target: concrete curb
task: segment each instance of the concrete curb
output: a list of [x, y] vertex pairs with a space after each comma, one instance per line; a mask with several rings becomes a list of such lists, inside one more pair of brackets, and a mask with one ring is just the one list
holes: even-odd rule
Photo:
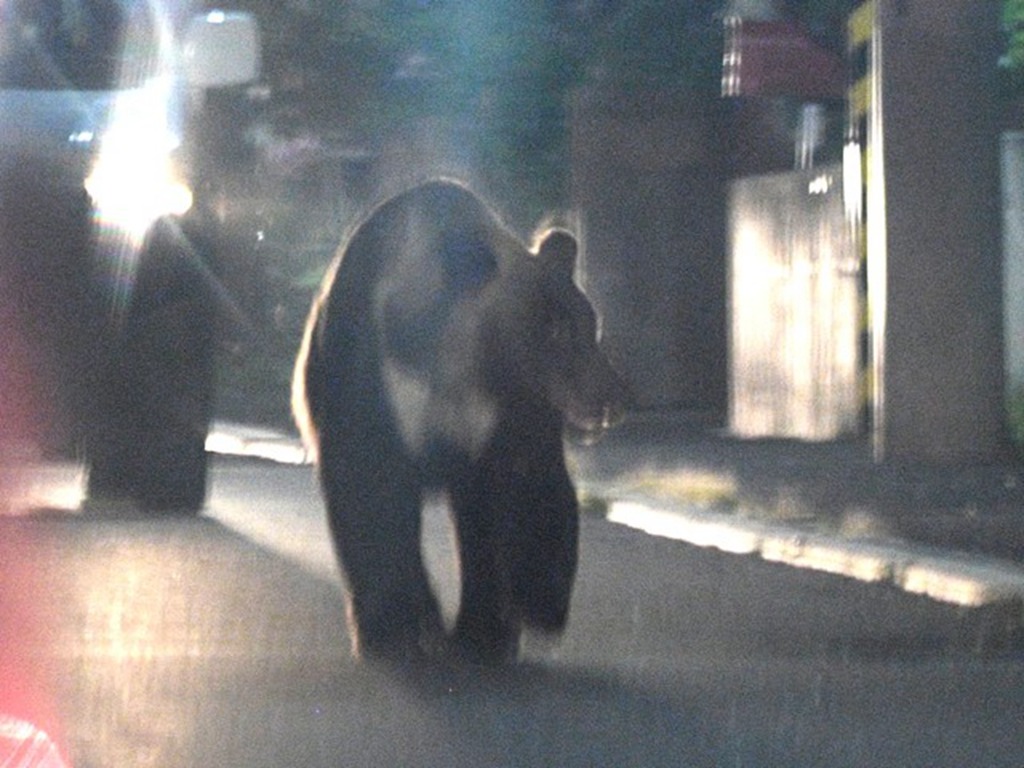
[[1024, 567], [1003, 560], [934, 548], [898, 539], [882, 537], [861, 538], [804, 531], [793, 525], [764, 521], [642, 498], [607, 496], [607, 520], [651, 534], [736, 554], [753, 554], [769, 561], [846, 576], [868, 582], [887, 583], [911, 593], [924, 595], [936, 600], [971, 607], [1010, 602], [1024, 603]]
[[222, 455], [268, 460], [284, 464], [311, 464], [311, 457], [298, 436], [270, 428], [256, 427], [230, 422], [216, 421], [210, 426], [205, 445], [207, 452]]

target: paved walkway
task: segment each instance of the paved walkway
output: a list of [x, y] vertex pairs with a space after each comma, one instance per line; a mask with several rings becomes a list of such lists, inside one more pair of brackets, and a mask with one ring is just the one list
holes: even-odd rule
[[877, 465], [865, 440], [813, 444], [782, 440], [737, 440], [673, 414], [635, 415], [593, 448], [569, 448], [582, 494], [604, 507], [612, 520], [657, 534], [795, 565], [831, 571], [871, 581], [889, 581], [905, 589], [965, 605], [1024, 599], [1024, 469], [1019, 464], [938, 466]]

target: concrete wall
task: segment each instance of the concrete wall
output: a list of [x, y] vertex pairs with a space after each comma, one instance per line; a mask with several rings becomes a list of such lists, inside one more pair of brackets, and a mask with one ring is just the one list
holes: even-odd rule
[[881, 163], [869, 180], [868, 196], [884, 200], [884, 221], [868, 212], [868, 267], [876, 338], [882, 341], [877, 360], [876, 454], [880, 459], [954, 461], [994, 459], [1004, 451], [1002, 309], [999, 165], [994, 90], [998, 37], [998, 3], [973, 0], [879, 0], [875, 60], [878, 73], [877, 129], [870, 142]]
[[1002, 137], [1003, 236], [1004, 260], [1004, 320], [1006, 352], [1005, 357], [1008, 390], [1012, 391], [1024, 387], [1024, 131], [1005, 132]]
[[585, 289], [601, 315], [605, 349], [632, 385], [640, 409], [683, 408], [724, 415], [726, 394], [724, 215], [725, 197], [717, 103], [688, 94], [589, 92], [579, 94], [574, 104], [572, 124], [572, 198], [582, 229], [584, 254], [582, 275]]

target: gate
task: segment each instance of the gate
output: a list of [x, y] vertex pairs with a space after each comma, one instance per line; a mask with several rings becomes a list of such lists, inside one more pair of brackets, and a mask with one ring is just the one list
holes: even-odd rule
[[729, 198], [730, 377], [730, 430], [741, 437], [775, 437], [827, 440], [858, 431], [861, 411], [860, 339], [861, 319], [859, 256], [855, 232], [847, 222], [843, 202], [841, 166], [837, 164], [810, 169], [741, 179], [732, 183]]

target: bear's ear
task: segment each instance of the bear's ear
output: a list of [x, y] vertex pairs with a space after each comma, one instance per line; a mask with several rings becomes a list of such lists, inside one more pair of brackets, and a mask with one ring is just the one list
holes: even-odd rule
[[571, 279], [575, 269], [577, 253], [577, 242], [574, 236], [566, 230], [554, 229], [546, 233], [541, 241], [537, 250], [538, 258], [542, 259], [548, 266]]

